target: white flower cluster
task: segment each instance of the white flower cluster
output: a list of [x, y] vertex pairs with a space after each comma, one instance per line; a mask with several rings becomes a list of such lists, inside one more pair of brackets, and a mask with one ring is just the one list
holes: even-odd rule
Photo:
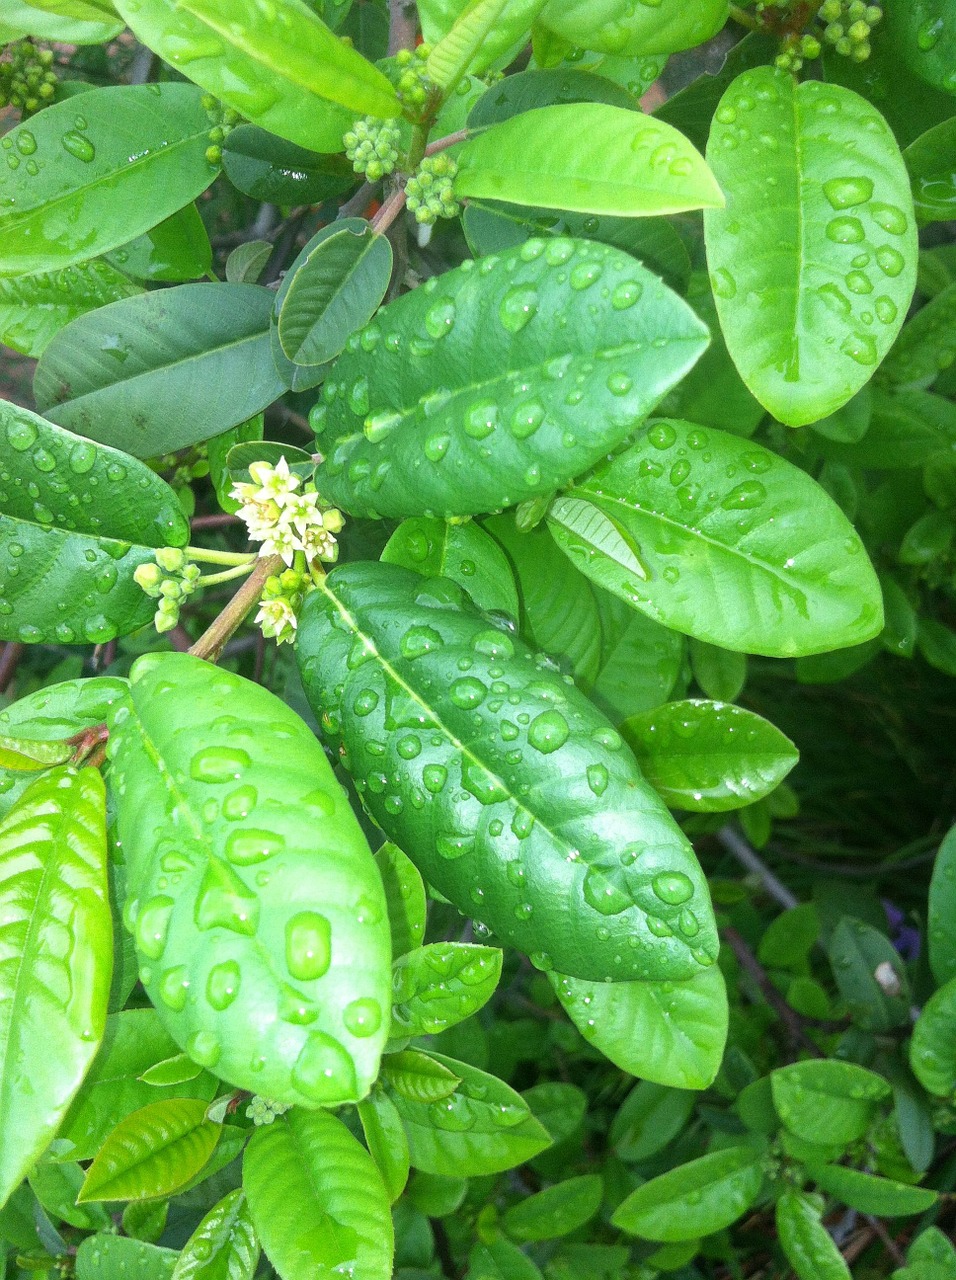
[[264, 461], [253, 462], [248, 469], [254, 483], [236, 483], [229, 495], [242, 504], [237, 514], [246, 523], [250, 540], [261, 542], [260, 556], [280, 555], [287, 565], [291, 566], [296, 552], [303, 552], [308, 560], [334, 561], [339, 553], [334, 535], [343, 527], [343, 517], [336, 509], [320, 510], [319, 496], [312, 486], [300, 491], [301, 479], [291, 472], [283, 455], [274, 468]]

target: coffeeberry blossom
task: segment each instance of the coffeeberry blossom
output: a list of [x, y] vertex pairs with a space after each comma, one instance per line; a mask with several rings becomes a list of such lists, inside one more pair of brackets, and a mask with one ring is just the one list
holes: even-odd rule
[[274, 467], [263, 461], [252, 463], [249, 468], [252, 483], [235, 483], [229, 496], [242, 504], [237, 514], [246, 524], [250, 540], [260, 542], [259, 556], [279, 555], [290, 567], [297, 552], [302, 552], [308, 562], [315, 560], [334, 561], [339, 553], [335, 536], [344, 524], [340, 511], [322, 508], [319, 496], [312, 485], [302, 488], [301, 478], [291, 472], [283, 456]]

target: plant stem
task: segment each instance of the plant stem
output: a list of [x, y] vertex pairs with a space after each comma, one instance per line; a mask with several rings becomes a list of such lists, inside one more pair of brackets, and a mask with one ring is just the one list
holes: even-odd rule
[[224, 527], [240, 523], [238, 515], [226, 513], [218, 513], [195, 517], [191, 522], [192, 530]]
[[213, 662], [217, 660], [228, 640], [240, 626], [248, 613], [257, 602], [267, 578], [280, 571], [284, 564], [280, 555], [259, 559], [246, 581], [224, 609], [192, 647], [189, 651], [193, 655]]
[[380, 233], [384, 232], [397, 218], [404, 206], [406, 197], [404, 188], [399, 188], [392, 193], [374, 216], [371, 222], [372, 229]]
[[191, 560], [201, 563], [219, 564], [231, 566], [246, 565], [251, 565], [256, 557], [254, 553], [239, 553], [221, 552], [199, 547], [188, 546], [185, 550]]
[[740, 933], [731, 926], [722, 931], [725, 940], [731, 948], [740, 965], [753, 979], [767, 1002], [787, 1029], [792, 1045], [798, 1044], [817, 1058], [823, 1056], [819, 1048], [806, 1031], [799, 1014], [791, 1008], [774, 984]]
[[729, 852], [748, 870], [757, 875], [768, 894], [773, 898], [785, 909], [791, 909], [799, 904], [799, 899], [775, 876], [752, 848], [730, 825], [722, 828], [717, 835], [717, 840]]
[[740, 6], [735, 4], [730, 4], [729, 9], [729, 16], [740, 25], [744, 26], [750, 30], [755, 31], [760, 29], [760, 25], [757, 19]]
[[203, 588], [229, 581], [246, 575], [252, 570], [255, 560], [251, 560], [246, 563], [214, 574], [201, 576], [196, 583], [197, 587]]
[[426, 156], [430, 156], [466, 140], [471, 136], [471, 130], [463, 128], [453, 133], [437, 139], [426, 146], [424, 153]]
[[4, 644], [0, 661], [0, 692], [5, 692], [15, 676], [18, 664], [26, 648], [26, 644], [11, 641]]
[[389, 0], [388, 4], [389, 12], [389, 31], [387, 51], [390, 57], [402, 49], [413, 49], [415, 44], [416, 26], [413, 10], [409, 0]]

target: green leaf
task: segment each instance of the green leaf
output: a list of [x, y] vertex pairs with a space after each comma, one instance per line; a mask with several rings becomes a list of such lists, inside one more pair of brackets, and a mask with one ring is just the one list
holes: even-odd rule
[[460, 1082], [453, 1094], [432, 1102], [412, 1101], [393, 1087], [392, 1096], [407, 1132], [412, 1167], [434, 1174], [470, 1177], [499, 1172], [522, 1163], [550, 1145], [551, 1140], [545, 1129], [532, 1115], [525, 1101], [502, 1081], [465, 1063], [436, 1054], [423, 1055], [457, 1076]]
[[[526, 42], [532, 24], [545, 0], [510, 0], [475, 54], [471, 69], [475, 75], [481, 75], [491, 67], [503, 67], [512, 61]], [[436, 44], [448, 34], [456, 22], [469, 7], [468, 0], [419, 0], [418, 9], [424, 39], [431, 44]]]
[[[390, 279], [393, 257], [390, 242], [362, 219], [352, 218], [331, 223], [317, 232], [304, 247], [286, 273], [275, 302], [279, 342], [285, 355], [299, 365], [320, 365], [336, 357], [345, 347], [350, 335], [368, 323], [384, 297]], [[357, 349], [360, 340], [356, 337], [350, 347]]]
[[892, 395], [874, 393], [872, 418], [865, 434], [859, 441], [849, 444], [827, 441], [820, 441], [820, 452], [827, 457], [856, 467], [895, 470], [916, 467], [942, 455], [952, 455], [956, 441], [956, 407], [942, 397], [925, 392], [913, 391]]
[[75, 749], [70, 743], [46, 743], [0, 736], [0, 768], [20, 773], [34, 773], [68, 761]]
[[835, 1197], [842, 1203], [861, 1212], [881, 1217], [893, 1217], [924, 1212], [938, 1201], [940, 1193], [931, 1189], [913, 1186], [890, 1179], [873, 1175], [840, 1165], [828, 1165], [811, 1170], [813, 1180], [821, 1190]]
[[500, 611], [515, 619], [519, 614], [518, 597], [512, 569], [497, 542], [475, 523], [452, 523], [424, 517], [403, 520], [387, 543], [381, 556], [383, 562], [402, 566], [428, 577], [447, 577], [458, 583], [480, 609]]
[[80, 1201], [145, 1199], [168, 1195], [179, 1189], [197, 1173], [212, 1155], [220, 1134], [221, 1126], [205, 1119], [206, 1103], [198, 1099], [189, 1100], [178, 1098], [152, 1103], [128, 1116], [113, 1129], [88, 1169], [79, 1197]]
[[706, 42], [720, 30], [727, 18], [727, 0], [699, 0], [691, 6], [679, 0], [659, 0], [655, 4], [632, 5], [623, 0], [552, 0], [541, 15], [541, 23], [575, 46], [627, 56], [677, 52]]
[[937, 1227], [931, 1226], [926, 1228], [915, 1238], [908, 1251], [906, 1268], [893, 1273], [893, 1280], [956, 1280], [956, 1249]]
[[720, 67], [713, 72], [699, 75], [684, 88], [669, 96], [654, 112], [655, 116], [666, 121], [681, 131], [700, 149], [704, 149], [718, 103], [726, 89], [742, 71], [772, 61], [779, 49], [779, 40], [761, 31], [755, 31], [746, 35], [732, 47]]
[[[943, 837], [933, 868], [928, 901], [928, 947], [930, 969], [940, 987], [956, 977], [956, 939], [951, 928], [952, 922], [956, 917], [956, 825]], [[4, 716], [0, 712], [0, 725]]]
[[946, 0], [912, 0], [908, 5], [902, 6], [888, 6], [887, 22], [894, 52], [925, 82], [951, 94], [956, 93], [956, 18]]
[[109, 0], [26, 0], [31, 7], [79, 21], [103, 21], [115, 18], [115, 9]]
[[726, 989], [721, 973], [715, 967], [686, 982], [659, 982], [647, 981], [591, 983], [556, 974], [549, 975], [553, 987], [567, 1013], [585, 1038], [624, 1072], [676, 1088], [705, 1089], [715, 1078], [721, 1062], [727, 1034], [728, 1011]]
[[237, 1189], [229, 1193], [209, 1211], [184, 1245], [172, 1274], [171, 1280], [251, 1280], [256, 1270], [260, 1252], [259, 1245], [244, 1191]]
[[956, 978], [953, 978], [933, 994], [924, 1006], [915, 1024], [910, 1049], [910, 1064], [918, 1080], [928, 1092], [940, 1097], [948, 1097], [956, 1091]]
[[380, 1172], [388, 1194], [389, 1202], [394, 1203], [405, 1189], [410, 1170], [408, 1143], [399, 1113], [392, 1099], [380, 1088], [375, 1088], [367, 1098], [358, 1104], [358, 1113], [368, 1148]]
[[454, 89], [468, 70], [490, 34], [496, 27], [510, 0], [474, 0], [464, 8], [452, 27], [432, 49], [426, 63], [427, 75], [448, 94]]
[[254, 1224], [268, 1257], [284, 1280], [313, 1280], [320, 1275], [349, 1274], [356, 1280], [380, 1280], [391, 1272], [393, 1233], [386, 1190], [373, 1159], [338, 1119], [325, 1111], [306, 1111], [296, 1108], [267, 1127], [258, 1128], [248, 1145], [243, 1161], [243, 1182]]
[[105, 792], [97, 770], [60, 767], [37, 779], [0, 825], [0, 1039], [5, 1047], [0, 1065], [0, 1131], [17, 1138], [0, 1143], [0, 1207], [53, 1139], [96, 1053], [103, 1036], [112, 962], [112, 940], [106, 872]]
[[[450, 271], [382, 308], [373, 325], [359, 333], [359, 350], [342, 355], [311, 417], [325, 462], [317, 473], [317, 484], [325, 499], [354, 514], [458, 516], [496, 510], [562, 486], [623, 440], [692, 364], [706, 345], [706, 331], [686, 305], [629, 256], [594, 242], [532, 239], [516, 250]], [[609, 301], [597, 302], [606, 288]]]
[[956, 358], [956, 343], [953, 338], [956, 327], [956, 283], [941, 291], [907, 321], [883, 368], [883, 374], [888, 381], [904, 389], [923, 389], [931, 385], [942, 372], [950, 367]]
[[609, 1133], [609, 1138], [615, 1153], [623, 1161], [641, 1162], [663, 1150], [682, 1132], [693, 1111], [695, 1099], [692, 1091], [668, 1087], [645, 1079], [635, 1085], [615, 1115]]
[[727, 1227], [746, 1212], [756, 1199], [764, 1179], [763, 1152], [756, 1146], [733, 1146], [701, 1157], [650, 1180], [629, 1195], [612, 1215], [612, 1224], [622, 1230], [645, 1239], [672, 1242], [696, 1239]]
[[78, 318], [54, 337], [36, 370], [34, 391], [38, 405], [52, 420], [72, 431], [109, 444], [119, 444], [136, 457], [152, 457], [197, 443], [247, 420], [282, 395], [283, 387], [272, 360], [268, 330], [274, 295], [268, 290], [254, 285], [195, 283], [156, 291], [113, 303]]
[[[217, 500], [225, 512], [236, 513], [242, 504], [229, 495], [236, 479], [228, 469], [228, 460], [231, 450], [240, 443], [252, 443], [259, 444], [263, 441], [264, 427], [264, 415], [260, 413], [231, 429], [210, 438], [207, 443], [207, 454], [210, 470], [210, 479], [216, 493]], [[248, 471], [245, 478], [249, 480]]]
[[13, 404], [1, 402], [0, 427], [5, 438], [5, 474], [9, 477], [0, 493], [0, 639], [27, 642], [98, 643], [144, 626], [155, 607], [132, 578], [137, 566], [153, 559], [156, 546], [185, 545], [189, 529], [173, 491], [155, 473], [125, 453], [82, 439]]
[[[358, 179], [344, 155], [317, 153], [281, 139], [252, 125], [240, 125], [228, 134], [222, 146], [224, 173], [238, 190], [258, 200], [292, 206], [319, 204], [355, 186]], [[341, 146], [341, 138], [336, 138], [334, 145]]]
[[668, 703], [664, 706], [627, 719], [621, 726], [622, 735], [635, 754], [645, 776], [670, 807], [702, 812], [718, 812], [740, 808], [761, 799], [775, 789], [797, 762], [799, 754], [793, 743], [775, 726], [754, 713], [722, 702], [688, 700]]
[[706, 697], [720, 702], [735, 702], [745, 686], [747, 674], [747, 662], [746, 655], [714, 646], [702, 641], [692, 640], [689, 646], [689, 657], [694, 678]]
[[[590, 692], [591, 698], [615, 724], [630, 715], [657, 707], [672, 693], [681, 671], [684, 649], [683, 637], [678, 633], [660, 625], [645, 615], [626, 609], [623, 626], [607, 639], [601, 665]], [[612, 605], [621, 606], [622, 602], [598, 589], [597, 596], [600, 611], [603, 596]]]
[[818, 1144], [847, 1144], [863, 1137], [873, 1117], [877, 1103], [889, 1094], [890, 1086], [883, 1078], [857, 1064], [835, 1060], [805, 1060], [773, 1070], [770, 1077], [774, 1106], [783, 1123], [793, 1134]]
[[956, 116], [927, 130], [905, 148], [903, 155], [911, 181], [916, 214], [921, 222], [947, 221], [953, 218], [956, 205], [956, 164], [953, 159], [956, 154]]
[[387, 1056], [382, 1062], [382, 1077], [400, 1097], [415, 1103], [431, 1103], [447, 1097], [454, 1093], [460, 1083], [460, 1078], [447, 1066], [435, 1059], [433, 1055], [417, 1050], [407, 1050]]
[[839, 922], [830, 939], [828, 953], [838, 988], [847, 1004], [854, 1023], [866, 1031], [884, 1033], [909, 1021], [911, 994], [903, 961], [887, 936], [863, 921], [845, 915]]
[[594, 1217], [600, 1207], [603, 1197], [603, 1183], [600, 1175], [590, 1174], [567, 1179], [530, 1196], [507, 1209], [501, 1220], [504, 1230], [520, 1241], [536, 1241], [555, 1239], [576, 1231]]
[[[130, 699], [111, 716], [110, 744], [117, 795], [117, 826], [128, 869], [130, 897], [123, 919], [136, 938], [141, 982], [179, 1046], [230, 1084], [285, 1102], [310, 1107], [356, 1101], [367, 1093], [378, 1072], [380, 1053], [388, 1032], [389, 934], [381, 882], [364, 837], [313, 733], [283, 702], [263, 688], [190, 655], [152, 653], [137, 660], [130, 671]], [[180, 778], [174, 806], [167, 805], [161, 780], [164, 774]]]
[[640, 217], [722, 206], [722, 192], [699, 152], [674, 128], [641, 113], [602, 103], [569, 103], [536, 108], [496, 124], [468, 140], [458, 153], [458, 173], [455, 180], [456, 195], [595, 214]]
[[6, 134], [10, 155], [22, 162], [6, 169], [0, 180], [0, 276], [60, 269], [123, 245], [200, 195], [217, 175], [205, 157], [210, 123], [200, 103], [201, 94], [190, 85], [170, 83], [99, 88], [83, 95], [82, 114], [70, 99], [51, 106]]
[[196, 1079], [204, 1070], [184, 1053], [180, 1053], [157, 1063], [147, 1069], [138, 1079], [143, 1082], [152, 1086], [163, 1087], [169, 1085], [175, 1085]]
[[577, 63], [575, 68], [532, 69], [509, 75], [489, 88], [478, 100], [468, 116], [468, 128], [475, 130], [509, 119], [526, 111], [559, 104], [596, 102], [636, 111], [639, 107], [634, 95], [622, 86], [600, 75], [579, 69]]
[[850, 1280], [850, 1271], [832, 1238], [821, 1222], [819, 1210], [807, 1196], [794, 1189], [786, 1188], [778, 1201], [776, 1209], [776, 1224], [779, 1241], [785, 1255], [800, 1280]]
[[346, 759], [368, 812], [402, 848], [413, 850], [418, 868], [441, 893], [544, 966], [590, 978], [688, 978], [713, 962], [716, 940], [706, 886], [691, 848], [609, 724], [576, 689], [507, 632], [491, 627], [458, 587], [446, 579], [425, 580], [397, 566], [358, 562], [335, 570], [306, 599], [296, 644], [304, 686], [331, 749]]
[[150, 1103], [178, 1098], [199, 1098], [209, 1103], [217, 1084], [208, 1073], [202, 1072], [195, 1080], [164, 1086], [143, 1083], [142, 1076], [175, 1053], [177, 1046], [162, 1026], [155, 1012], [148, 1008], [125, 1011], [108, 1016], [102, 1045], [58, 1133], [58, 1137], [70, 1143], [69, 1158], [83, 1161], [92, 1158], [118, 1122]]
[[195, 204], [190, 203], [137, 238], [108, 254], [107, 259], [124, 273], [137, 279], [165, 282], [175, 282], [193, 280], [208, 273], [211, 269], [212, 252], [208, 234]]
[[255, 284], [261, 276], [274, 250], [272, 243], [264, 240], [245, 241], [231, 251], [226, 261], [224, 271], [228, 283], [244, 283]]
[[427, 913], [427, 902], [424, 882], [413, 862], [394, 844], [386, 842], [374, 855], [382, 880], [391, 935], [391, 952], [394, 960], [421, 945], [424, 939]]
[[119, 1275], [126, 1280], [170, 1280], [178, 1256], [176, 1251], [133, 1239], [105, 1233], [87, 1237], [80, 1243], [76, 1258], [76, 1280], [112, 1280]]
[[116, 7], [139, 40], [208, 91], [269, 132], [313, 150], [337, 151], [354, 113], [392, 117], [399, 114], [400, 105], [393, 88], [380, 70], [343, 42], [300, 0], [282, 0], [281, 21], [276, 21], [275, 10], [264, 11], [251, 0], [116, 0]]
[[438, 1034], [475, 1013], [491, 998], [501, 976], [502, 952], [498, 949], [472, 944], [446, 942], [420, 947], [400, 957], [393, 966], [392, 1036], [396, 1038]]
[[489, 1240], [487, 1244], [479, 1242], [472, 1249], [468, 1258], [468, 1280], [543, 1280], [542, 1272], [526, 1254], [504, 1237]]
[[112, 1226], [112, 1218], [101, 1205], [95, 1204], [88, 1207], [77, 1207], [76, 1198], [84, 1177], [84, 1170], [76, 1163], [57, 1164], [47, 1160], [41, 1160], [28, 1177], [29, 1186], [44, 1209], [54, 1218], [78, 1227], [85, 1231], [101, 1230]]
[[108, 303], [142, 292], [141, 287], [133, 283], [106, 262], [95, 260], [56, 270], [0, 279], [0, 338], [6, 345], [31, 357], [39, 357], [54, 335], [74, 318]]
[[917, 644], [922, 655], [929, 664], [948, 675], [956, 677], [956, 633], [937, 620], [923, 617], [919, 620], [917, 638]]
[[708, 160], [727, 196], [727, 208], [705, 212], [708, 264], [722, 329], [731, 355], [748, 387], [762, 404], [786, 425], [801, 426], [833, 413], [867, 382], [899, 331], [914, 291], [917, 249], [916, 228], [908, 177], [898, 148], [885, 120], [866, 100], [840, 86], [809, 80], [798, 85], [787, 72], [765, 67], [743, 73], [727, 90], [718, 108], [707, 149]]
[[558, 545], [587, 576], [664, 625], [726, 648], [777, 657], [848, 647], [878, 634], [883, 623], [879, 584], [856, 532], [833, 501], [805, 472], [748, 440], [674, 420], [661, 420], [626, 451], [599, 465], [589, 478], [552, 503], [548, 521]]
[[108, 19], [103, 14], [98, 21], [87, 21], [68, 18], [36, 8], [26, 0], [4, 0], [2, 23], [3, 29], [10, 28], [9, 40], [25, 35], [35, 36], [41, 39], [84, 45], [105, 43], [115, 38], [123, 29], [123, 24], [114, 18]]
[[546, 1082], [535, 1085], [523, 1092], [522, 1096], [534, 1115], [542, 1124], [549, 1134], [554, 1145], [548, 1152], [548, 1156], [554, 1155], [568, 1139], [581, 1130], [585, 1119], [588, 1103], [587, 1097], [582, 1090], [571, 1084], [560, 1082]]

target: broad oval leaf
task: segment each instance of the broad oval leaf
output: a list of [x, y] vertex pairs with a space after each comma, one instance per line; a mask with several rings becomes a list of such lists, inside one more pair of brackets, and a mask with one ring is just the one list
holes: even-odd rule
[[0, 425], [5, 444], [4, 465], [0, 486], [0, 639], [34, 643], [98, 643], [132, 631], [149, 621], [155, 606], [132, 578], [137, 565], [153, 560], [156, 547], [186, 544], [189, 528], [173, 490], [151, 470], [125, 453], [78, 437], [13, 404], [1, 402]]
[[0, 276], [59, 269], [118, 247], [158, 223], [203, 192], [218, 173], [205, 157], [210, 126], [197, 89], [185, 84], [167, 83], [100, 88], [84, 94], [81, 107], [73, 99], [54, 104], [5, 135], [9, 155], [21, 163], [5, 166], [0, 181]]
[[337, 1118], [325, 1111], [308, 1112], [297, 1108], [254, 1133], [243, 1158], [243, 1184], [254, 1224], [268, 1257], [284, 1280], [315, 1280], [316, 1276], [346, 1274], [357, 1280], [380, 1280], [391, 1273], [393, 1233], [388, 1197], [382, 1179], [370, 1155]]
[[403, 1192], [408, 1180], [410, 1168], [408, 1144], [401, 1118], [393, 1101], [381, 1088], [376, 1088], [367, 1098], [358, 1104], [358, 1113], [368, 1148], [379, 1170], [386, 1188], [390, 1203], [394, 1203]]
[[953, 978], [933, 994], [923, 1007], [914, 1027], [910, 1050], [910, 1064], [918, 1080], [929, 1093], [941, 1097], [948, 1097], [956, 1091], [956, 978]]
[[[111, 715], [110, 747], [119, 832], [127, 861], [129, 895], [124, 917], [136, 939], [142, 983], [179, 1047], [229, 1083], [280, 1101], [312, 1107], [357, 1100], [366, 1094], [378, 1071], [380, 1053], [388, 1032], [389, 935], [380, 877], [354, 817], [314, 735], [288, 707], [265, 689], [185, 654], [149, 654], [132, 665], [129, 701]], [[164, 772], [179, 778], [175, 805], [168, 806], [160, 784]]]
[[392, 1035], [396, 1038], [438, 1034], [475, 1013], [494, 993], [501, 975], [502, 952], [497, 949], [474, 944], [439, 942], [415, 949], [400, 957], [393, 966], [392, 997]]
[[460, 1081], [454, 1093], [431, 1102], [410, 1100], [390, 1082], [390, 1093], [406, 1128], [412, 1166], [425, 1172], [453, 1177], [469, 1177], [500, 1172], [523, 1163], [549, 1146], [551, 1139], [544, 1127], [533, 1116], [521, 1096], [499, 1079], [465, 1063], [432, 1053], [421, 1055], [452, 1073]]
[[195, 203], [190, 203], [136, 238], [107, 254], [107, 260], [135, 279], [165, 282], [177, 282], [195, 279], [211, 271], [212, 251], [207, 231]]
[[55, 1135], [95, 1055], [104, 1032], [112, 963], [112, 937], [106, 868], [105, 791], [98, 770], [59, 767], [35, 781], [0, 826], [0, 1036], [4, 1049], [0, 1065], [0, 1128], [9, 1137], [0, 1143], [0, 1203], [2, 1207]]
[[258, 1264], [260, 1249], [244, 1191], [237, 1189], [229, 1193], [207, 1213], [182, 1248], [170, 1280], [251, 1280]]
[[[929, 890], [928, 911], [928, 944], [930, 968], [938, 984], [942, 986], [956, 977], [956, 940], [951, 925], [956, 916], [956, 827], [952, 827], [943, 840], [935, 861]], [[3, 713], [0, 711], [0, 728], [3, 724]]]
[[840, 1165], [826, 1165], [812, 1169], [812, 1177], [818, 1187], [851, 1208], [880, 1217], [892, 1217], [921, 1213], [932, 1207], [939, 1200], [939, 1192], [932, 1189], [914, 1186], [891, 1179], [877, 1176]]
[[96, 260], [55, 270], [0, 279], [0, 338], [6, 345], [31, 357], [39, 357], [54, 335], [69, 322], [85, 313], [117, 300], [143, 292], [142, 288], [128, 279], [108, 263]]
[[551, 0], [541, 15], [540, 22], [574, 46], [602, 51], [621, 56], [643, 56], [680, 51], [705, 42], [717, 33], [727, 20], [727, 0], [697, 0], [691, 5], [682, 0], [657, 0], [653, 3], [632, 4], [625, 0]]
[[394, 844], [386, 843], [375, 853], [375, 861], [382, 879], [391, 936], [393, 960], [422, 945], [426, 926], [427, 902], [424, 882], [413, 862]]
[[694, 679], [706, 696], [718, 702], [733, 703], [738, 699], [746, 683], [747, 671], [747, 660], [746, 655], [692, 639], [689, 646], [689, 657]]
[[518, 597], [513, 573], [506, 557], [495, 540], [474, 522], [455, 523], [424, 517], [403, 520], [386, 545], [381, 556], [383, 562], [400, 565], [428, 577], [448, 577], [462, 586], [477, 606], [484, 610], [498, 610], [515, 619], [519, 616]]
[[665, 1148], [682, 1132], [694, 1109], [695, 1097], [693, 1091], [665, 1086], [647, 1080], [641, 1080], [633, 1088], [615, 1115], [608, 1136], [615, 1153], [621, 1160], [639, 1162], [646, 1160]]
[[269, 326], [274, 298], [270, 291], [255, 285], [196, 283], [160, 290], [113, 303], [78, 318], [55, 336], [37, 367], [33, 389], [39, 407], [54, 421], [74, 432], [121, 447], [143, 459], [185, 448], [242, 423], [278, 398], [284, 389], [270, 354]]
[[843, 1257], [826, 1228], [822, 1224], [819, 1211], [807, 1196], [792, 1188], [786, 1188], [778, 1201], [776, 1209], [776, 1225], [779, 1239], [784, 1253], [800, 1280], [851, 1280], [851, 1274]]
[[691, 209], [720, 207], [724, 200], [720, 187], [698, 151], [682, 134], [665, 123], [641, 113], [603, 103], [583, 102], [539, 107], [494, 124], [464, 143], [457, 157], [456, 195], [589, 213], [633, 217], [676, 213]]
[[535, 1241], [555, 1239], [573, 1233], [594, 1217], [601, 1205], [604, 1189], [601, 1177], [596, 1174], [586, 1174], [561, 1181], [509, 1207], [500, 1220], [506, 1232], [518, 1240]]
[[396, 566], [359, 562], [337, 569], [306, 600], [296, 645], [305, 688], [330, 747], [344, 758], [369, 813], [403, 849], [412, 849], [417, 866], [439, 891], [544, 966], [592, 979], [690, 977], [713, 962], [717, 946], [707, 888], [692, 850], [611, 726], [577, 690], [510, 634], [494, 628], [449, 579], [424, 579]]
[[76, 1280], [112, 1280], [119, 1274], [126, 1280], [169, 1280], [177, 1260], [177, 1253], [173, 1250], [116, 1234], [104, 1233], [90, 1236], [80, 1242], [76, 1257]]
[[552, 504], [548, 521], [557, 542], [583, 573], [664, 625], [726, 648], [771, 656], [792, 656], [854, 645], [879, 634], [883, 621], [879, 583], [856, 531], [826, 492], [799, 468], [748, 440], [674, 420], [662, 420], [640, 435], [639, 440]]
[[304, 247], [286, 273], [275, 302], [279, 343], [287, 358], [301, 365], [320, 365], [340, 354], [352, 332], [367, 324], [383, 299], [390, 279], [393, 257], [390, 242], [362, 219], [354, 218], [333, 222], [316, 233]]
[[728, 1012], [726, 989], [722, 975], [715, 967], [686, 982], [652, 982], [648, 981], [589, 983], [554, 973], [549, 977], [562, 1005], [583, 1036], [621, 1070], [656, 1083], [684, 1089], [705, 1089], [712, 1083], [720, 1066], [727, 1034]]
[[338, 151], [355, 113], [391, 117], [399, 114], [400, 102], [385, 75], [340, 39], [300, 0], [280, 0], [265, 10], [253, 0], [116, 0], [116, 8], [140, 41], [202, 87], [269, 132], [313, 150]]
[[921, 222], [950, 221], [956, 210], [956, 115], [924, 132], [904, 150], [903, 155], [911, 180], [916, 213]]
[[317, 153], [281, 139], [252, 125], [240, 125], [228, 134], [222, 148], [224, 173], [238, 190], [257, 199], [272, 203], [296, 206], [320, 203], [354, 187], [359, 180], [349, 161], [342, 155]]
[[4, 0], [1, 26], [5, 33], [9, 28], [9, 34], [4, 38], [11, 40], [27, 35], [43, 39], [83, 45], [105, 43], [115, 38], [123, 30], [123, 23], [102, 13], [99, 19], [91, 21], [67, 17], [35, 7], [26, 0]]
[[879, 1075], [853, 1063], [833, 1059], [803, 1061], [776, 1069], [770, 1076], [774, 1107], [786, 1128], [795, 1135], [817, 1144], [846, 1144], [855, 1141], [865, 1133], [874, 1115], [876, 1104], [890, 1094], [890, 1085]]
[[942, 290], [908, 320], [885, 364], [883, 372], [886, 380], [905, 389], [921, 389], [931, 386], [942, 372], [950, 368], [956, 359], [956, 284], [952, 284]]
[[886, 935], [864, 921], [844, 915], [833, 931], [827, 949], [837, 986], [849, 1009], [853, 1022], [867, 1032], [884, 1033], [909, 1022], [911, 995], [905, 967], [902, 958]]
[[758, 1146], [731, 1146], [691, 1161], [650, 1180], [629, 1195], [612, 1215], [612, 1225], [633, 1235], [662, 1242], [693, 1240], [723, 1229], [745, 1213], [757, 1198], [764, 1178], [764, 1154]]
[[78, 1201], [146, 1199], [169, 1195], [184, 1186], [203, 1166], [213, 1154], [222, 1127], [204, 1118], [207, 1104], [200, 1099], [189, 1100], [177, 1098], [152, 1103], [126, 1117], [109, 1135], [90, 1166], [78, 1197]]
[[737, 809], [756, 801], [773, 791], [796, 764], [800, 754], [792, 742], [774, 725], [754, 713], [728, 703], [688, 700], [668, 703], [663, 707], [629, 718], [619, 727], [647, 778], [669, 806], [698, 812], [716, 812]]
[[783, 423], [797, 427], [825, 417], [851, 398], [870, 378], [897, 335], [914, 292], [917, 250], [916, 225], [908, 176], [899, 149], [885, 120], [865, 99], [838, 85], [809, 80], [799, 84], [786, 72], [766, 67], [743, 72], [722, 97], [708, 141], [707, 157], [727, 197], [727, 208], [704, 213], [708, 263], [721, 326], [731, 355], [750, 391]]
[[435, 1059], [434, 1055], [418, 1050], [406, 1050], [385, 1056], [382, 1066], [382, 1077], [402, 1098], [415, 1103], [429, 1103], [448, 1097], [454, 1093], [461, 1081], [451, 1068]]
[[622, 441], [696, 360], [707, 344], [707, 330], [675, 294], [626, 254], [590, 241], [532, 239], [503, 255], [465, 263], [382, 308], [373, 324], [356, 336], [357, 348], [340, 357], [310, 418], [325, 460], [315, 479], [325, 499], [356, 515], [437, 515], [448, 517], [493, 511], [561, 487]]

